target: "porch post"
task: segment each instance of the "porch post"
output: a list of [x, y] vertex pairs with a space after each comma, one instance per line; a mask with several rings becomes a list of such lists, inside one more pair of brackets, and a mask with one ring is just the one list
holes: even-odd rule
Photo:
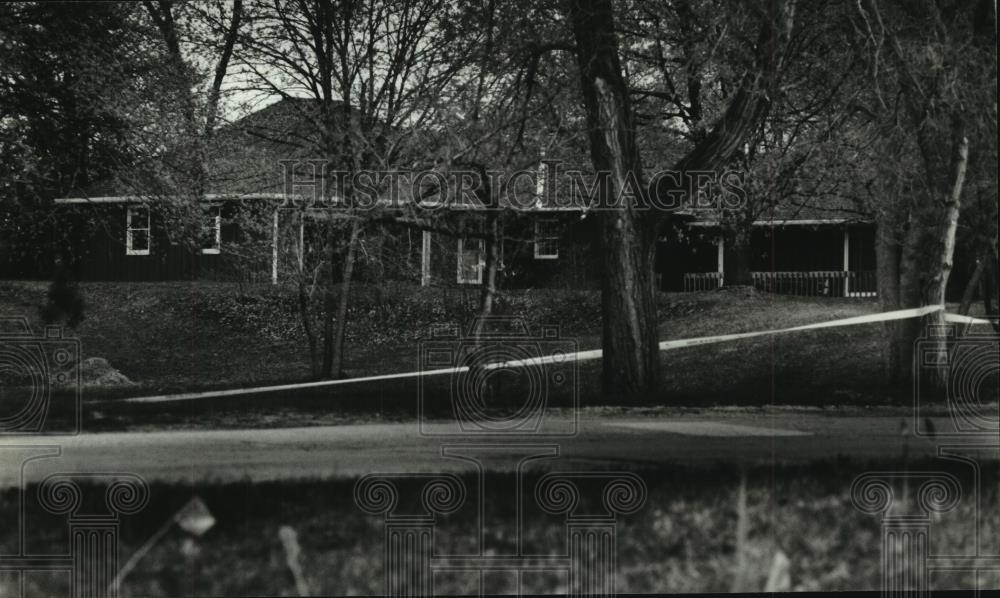
[[719, 277], [718, 286], [721, 288], [724, 284], [724, 237], [720, 234], [717, 238], [717, 270]]
[[304, 210], [299, 213], [298, 250], [298, 267], [300, 274], [304, 268]]
[[843, 233], [843, 270], [845, 274], [844, 277], [844, 297], [850, 297], [849, 288], [849, 270], [850, 266], [849, 257], [849, 246], [850, 236], [848, 227], [845, 225]]
[[425, 287], [430, 285], [431, 273], [431, 232], [426, 230], [422, 232], [421, 272], [421, 286]]
[[543, 199], [545, 192], [545, 187], [547, 172], [547, 166], [545, 162], [545, 149], [543, 145], [540, 152], [540, 160], [538, 169], [536, 173], [536, 197], [535, 206], [541, 206], [545, 203]]
[[272, 270], [271, 274], [272, 284], [277, 284], [278, 280], [278, 246], [279, 224], [279, 212], [276, 208], [273, 214], [272, 241]]

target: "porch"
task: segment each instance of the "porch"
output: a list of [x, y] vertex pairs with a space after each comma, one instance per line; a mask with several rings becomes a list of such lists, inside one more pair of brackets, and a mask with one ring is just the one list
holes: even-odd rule
[[[874, 227], [869, 224], [830, 220], [755, 222], [752, 232], [749, 255], [753, 285], [761, 291], [784, 295], [845, 297], [875, 297], [877, 290], [874, 247]], [[693, 226], [698, 236], [688, 249], [692, 256], [682, 256], [680, 261], [694, 267], [685, 268], [673, 284], [675, 289], [687, 292], [716, 289], [723, 285], [727, 264], [732, 264], [737, 257], [732, 248], [726, 245], [716, 226], [697, 223]]]
[[[875, 270], [858, 272], [846, 271], [814, 271], [752, 272], [753, 286], [759, 290], [771, 293], [804, 296], [855, 297], [876, 297], [876, 285]], [[683, 279], [683, 288], [684, 292], [711, 290], [721, 287], [723, 283], [723, 272], [708, 272], [706, 273], [685, 273]]]

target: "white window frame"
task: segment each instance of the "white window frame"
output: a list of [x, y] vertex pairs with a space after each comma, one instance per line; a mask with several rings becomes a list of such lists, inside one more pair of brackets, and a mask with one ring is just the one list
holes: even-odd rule
[[457, 241], [456, 282], [460, 284], [482, 284], [485, 266], [484, 259], [484, 252], [485, 248], [484, 239], [480, 238], [469, 239], [469, 241], [475, 242], [479, 248], [478, 255], [479, 259], [475, 269], [476, 273], [475, 278], [462, 278], [463, 266], [464, 244], [465, 239], [459, 238]]
[[[135, 256], [147, 256], [151, 254], [152, 236], [151, 237], [150, 214], [149, 206], [135, 206], [126, 208], [126, 255]], [[133, 249], [133, 231], [145, 231], [147, 240], [146, 249]], [[133, 219], [140, 220], [139, 213], [140, 210], [145, 212], [145, 226], [138, 226], [134, 224]]]
[[221, 253], [221, 206], [210, 206], [208, 214], [205, 214], [212, 220], [212, 228], [214, 232], [214, 247], [201, 247], [201, 254], [210, 255], [217, 255]]
[[[559, 219], [554, 217], [539, 217], [534, 220], [534, 259], [539, 260], [554, 260], [559, 259], [559, 242], [562, 236], [558, 234], [553, 235], [551, 234], [542, 237], [540, 233], [540, 225], [542, 222], [559, 224]], [[540, 249], [540, 241], [548, 241], [551, 240], [556, 240], [556, 249], [554, 253], [543, 253]]]

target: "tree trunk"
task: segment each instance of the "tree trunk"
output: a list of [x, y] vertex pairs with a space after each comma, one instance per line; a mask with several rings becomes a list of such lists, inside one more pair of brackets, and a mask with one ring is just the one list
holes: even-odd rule
[[[886, 312], [900, 309], [899, 269], [900, 265], [900, 245], [896, 236], [897, 219], [884, 216], [877, 225], [876, 238], [876, 267], [877, 289], [881, 311]], [[882, 348], [883, 377], [892, 388], [898, 386], [903, 375], [901, 362], [903, 349], [900, 345], [903, 334], [901, 321], [891, 321], [883, 323], [885, 341]]]
[[[944, 306], [946, 286], [950, 275], [968, 155], [968, 142], [961, 119], [957, 118], [953, 124], [951, 167], [940, 169], [946, 174], [929, 177], [938, 181], [937, 188], [929, 190], [904, 217], [882, 218], [877, 247], [879, 292], [883, 309], [887, 310], [939, 305]], [[946, 359], [937, 367], [915, 369], [915, 351], [918, 346], [922, 352], [948, 353], [948, 338], [944, 333], [946, 321], [942, 310], [920, 318], [911, 318], [887, 324], [886, 352], [887, 362], [887, 381], [902, 392], [908, 392], [914, 382], [920, 382], [921, 393], [944, 390], [948, 373]]]
[[335, 247], [333, 240], [330, 240], [331, 247], [329, 264], [330, 268], [329, 273], [330, 278], [323, 291], [323, 354], [319, 377], [325, 379], [332, 378], [335, 346], [334, 337], [335, 304], [336, 300], [335, 288], [336, 274], [336, 251], [331, 248]]
[[[969, 141], [965, 134], [964, 122], [959, 119], [953, 125], [953, 141], [954, 153], [951, 166], [952, 174], [951, 186], [943, 200], [944, 208], [944, 224], [940, 226], [940, 253], [933, 258], [930, 281], [924, 300], [924, 305], [940, 305], [944, 308], [947, 284], [953, 265], [953, 257], [961, 205], [961, 197], [968, 160]], [[946, 323], [944, 309], [928, 316], [928, 339], [940, 354], [947, 354], [949, 347], [949, 336], [944, 332]], [[933, 369], [932, 384], [938, 391], [947, 388], [948, 372], [947, 361]]]
[[312, 325], [312, 319], [310, 315], [310, 299], [304, 273], [300, 271], [298, 283], [298, 301], [299, 313], [309, 349], [311, 374], [315, 378], [319, 378], [322, 373], [320, 356], [317, 337]]
[[333, 357], [330, 374], [335, 380], [343, 377], [344, 350], [351, 285], [355, 261], [360, 225], [359, 220], [353, 220], [351, 227], [351, 231], [345, 259], [341, 289], [337, 310], [336, 325], [333, 347]]
[[[998, 260], [992, 255], [987, 258], [992, 264], [990, 268], [987, 268], [981, 280], [981, 293], [983, 297], [984, 312], [986, 316], [996, 318], [998, 314], [998, 306], [994, 304], [993, 300], [998, 280], [997, 273]], [[1000, 320], [993, 319], [991, 323], [996, 333], [1000, 334]]]
[[752, 250], [751, 239], [753, 218], [750, 213], [738, 213], [733, 222], [726, 226], [723, 232], [725, 240], [725, 246], [732, 248], [732, 257], [725, 261], [724, 274], [724, 286], [753, 286], [752, 269]]
[[750, 243], [740, 238], [743, 235], [739, 235], [734, 240], [731, 246], [733, 250], [732, 258], [727, 260], [724, 275], [724, 286], [728, 287], [739, 286], [753, 286], [753, 279], [751, 265], [751, 259], [752, 253]]
[[[648, 197], [632, 183], [643, 180], [626, 84], [623, 80], [611, 1], [592, 2], [575, 0], [569, 5], [588, 126], [590, 151], [594, 168], [601, 179], [598, 186], [603, 270], [602, 276], [603, 354], [603, 390], [606, 398], [626, 401], [650, 395], [658, 389], [660, 380], [655, 281], [653, 271], [657, 227], [653, 215], [642, 215], [642, 207], [648, 204]], [[635, 193], [634, 201], [616, 201], [625, 191]]]
[[[988, 253], [984, 260], [990, 264], [983, 277], [983, 286], [982, 291], [985, 316], [989, 318], [997, 318], [1000, 314], [1000, 305], [994, 303], [998, 284], [1000, 284], [1000, 254], [998, 254], [998, 240], [995, 235], [989, 242], [990, 245]], [[1000, 319], [993, 319], [991, 322], [995, 332], [1000, 334]]]
[[[602, 278], [603, 324], [603, 385], [606, 396], [624, 398], [653, 395], [660, 381], [654, 266], [657, 231], [667, 219], [666, 213], [649, 213], [651, 192], [656, 194], [658, 206], [670, 206], [673, 189], [665, 189], [668, 195], [661, 195], [658, 189], [627, 189], [644, 183], [634, 132], [633, 116], [621, 67], [611, 0], [570, 0], [569, 10], [586, 113], [592, 162], [600, 178], [598, 189], [604, 273]], [[793, 3], [775, 0], [768, 4], [767, 18], [757, 39], [755, 69], [744, 76], [725, 113], [706, 136], [674, 168], [682, 174], [719, 168], [730, 160], [765, 117], [782, 67], [783, 54], [793, 22]], [[634, 203], [616, 201], [624, 190], [630, 191]]]
[[968, 315], [973, 301], [975, 297], [975, 293], [981, 286], [980, 282], [984, 272], [986, 264], [985, 260], [979, 259], [973, 272], [964, 289], [960, 305], [957, 312], [961, 315]]
[[494, 302], [497, 290], [496, 280], [499, 266], [501, 237], [498, 214], [494, 211], [489, 211], [486, 216], [485, 260], [480, 302], [480, 317], [492, 316]]
[[658, 389], [661, 377], [658, 346], [658, 325], [655, 280], [653, 274], [653, 263], [655, 256], [655, 228], [628, 212], [601, 213], [602, 301], [603, 392], [606, 397], [627, 400], [649, 398]]

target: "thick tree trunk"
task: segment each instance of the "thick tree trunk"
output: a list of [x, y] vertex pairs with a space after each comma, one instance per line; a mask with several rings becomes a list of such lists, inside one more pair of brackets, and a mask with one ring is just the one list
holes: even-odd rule
[[[604, 270], [602, 278], [603, 324], [603, 385], [606, 396], [625, 399], [652, 395], [658, 389], [660, 378], [654, 263], [657, 231], [666, 220], [666, 213], [651, 213], [650, 190], [633, 188], [644, 184], [626, 83], [622, 75], [611, 0], [569, 0], [569, 12], [574, 38], [586, 113], [593, 166], [602, 180], [598, 187], [601, 215], [601, 242]], [[774, 0], [768, 6], [769, 21], [763, 24], [756, 44], [755, 69], [744, 76], [724, 115], [704, 138], [674, 168], [681, 173], [719, 168], [730, 160], [765, 117], [781, 67], [783, 51], [793, 21], [793, 3]], [[651, 190], [665, 199], [656, 205], [670, 205], [667, 194], [677, 189]], [[625, 189], [631, 201], [618, 202]]]
[[724, 286], [728, 287], [741, 286], [753, 287], [753, 281], [751, 265], [752, 250], [749, 242], [738, 237], [737, 236], [731, 246], [733, 251], [731, 259], [727, 260], [724, 275]]
[[[887, 312], [901, 309], [899, 279], [900, 257], [900, 244], [897, 239], [897, 222], [895, 218], [883, 217], [877, 226], [876, 239], [876, 267], [877, 289], [881, 311]], [[883, 375], [886, 382], [891, 386], [898, 386], [903, 375], [901, 362], [904, 349], [901, 345], [901, 341], [904, 337], [900, 321], [890, 321], [883, 324], [885, 341], [882, 348]]]
[[[943, 199], [944, 211], [944, 224], [939, 226], [940, 249], [938, 255], [933, 256], [930, 271], [930, 284], [926, 286], [924, 305], [944, 305], [947, 285], [953, 265], [953, 257], [961, 205], [961, 195], [963, 190], [968, 159], [969, 142], [965, 134], [964, 124], [959, 118], [953, 126], [953, 141], [954, 153], [951, 166], [952, 174], [951, 185]], [[949, 351], [949, 336], [944, 332], [945, 328], [944, 309], [929, 315], [928, 339], [940, 353], [945, 354]], [[932, 384], [937, 389], [946, 389], [948, 377], [948, 367], [946, 362], [933, 369]]]
[[[961, 119], [956, 119], [953, 128], [951, 164], [937, 178], [939, 187], [928, 191], [905, 215], [885, 214], [879, 227], [877, 250], [879, 292], [883, 310], [903, 309], [944, 304], [946, 286], [950, 275], [968, 155], [968, 142]], [[921, 392], [941, 391], [947, 380], [947, 360], [938, 367], [917, 366], [914, 359], [918, 341], [921, 352], [933, 351], [944, 355], [948, 350], [948, 338], [945, 334], [944, 310], [919, 318], [912, 318], [886, 324], [886, 380], [902, 392], [908, 392], [919, 375]]]
[[[928, 234], [927, 223], [911, 217], [899, 249], [898, 286], [899, 309], [910, 309], [928, 305], [924, 296], [925, 282], [927, 274], [924, 270], [928, 265], [928, 242], [932, 241], [934, 235]], [[912, 389], [914, 370], [914, 351], [917, 343], [930, 320], [926, 317], [899, 320], [893, 330], [895, 335], [891, 340], [895, 345], [898, 357], [898, 376], [891, 381], [902, 394], [901, 399]], [[924, 198], [923, 204], [927, 203], [928, 198]]]
[[[601, 180], [599, 189], [602, 262], [603, 368], [603, 391], [609, 399], [630, 400], [650, 395], [658, 389], [660, 380], [655, 280], [653, 275], [656, 235], [655, 216], [641, 213], [649, 199], [635, 182], [643, 181], [627, 87], [622, 75], [611, 3], [575, 0], [569, 5], [587, 119], [592, 163]], [[626, 201], [617, 201], [625, 190], [633, 193]]]
[[624, 400], [649, 398], [658, 388], [661, 376], [658, 347], [658, 323], [655, 281], [653, 273], [653, 261], [655, 257], [655, 228], [627, 212], [609, 212], [601, 214], [602, 292], [602, 304], [603, 390], [606, 397]]
[[752, 269], [752, 248], [751, 241], [753, 216], [749, 214], [738, 214], [733, 222], [728, 225], [724, 231], [725, 246], [731, 249], [731, 257], [725, 261], [724, 280], [724, 286], [753, 286]]

